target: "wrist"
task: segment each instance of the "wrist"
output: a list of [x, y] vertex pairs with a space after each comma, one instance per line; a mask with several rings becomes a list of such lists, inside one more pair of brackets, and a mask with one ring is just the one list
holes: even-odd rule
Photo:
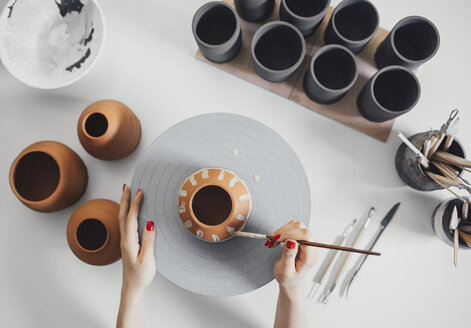
[[127, 282], [123, 282], [123, 284], [121, 292], [121, 302], [126, 304], [129, 305], [134, 305], [138, 303], [142, 297], [143, 294], [143, 290]]
[[282, 285], [280, 283], [279, 289], [280, 297], [284, 297], [289, 299], [292, 300], [303, 299], [304, 297], [304, 291], [302, 283], [294, 283], [296, 284]]

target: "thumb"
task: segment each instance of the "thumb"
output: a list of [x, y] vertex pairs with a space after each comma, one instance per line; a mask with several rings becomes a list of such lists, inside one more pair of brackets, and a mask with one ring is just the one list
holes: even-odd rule
[[146, 259], [153, 260], [154, 258], [154, 253], [155, 233], [154, 222], [152, 221], [147, 221], [147, 223], [143, 232], [142, 237], [141, 252], [140, 252], [142, 259]]
[[297, 242], [291, 239], [288, 239], [284, 241], [284, 245], [282, 254], [279, 260], [280, 262], [281, 267], [282, 265], [284, 271], [287, 270], [295, 270], [295, 263], [296, 257], [298, 250], [298, 246]]

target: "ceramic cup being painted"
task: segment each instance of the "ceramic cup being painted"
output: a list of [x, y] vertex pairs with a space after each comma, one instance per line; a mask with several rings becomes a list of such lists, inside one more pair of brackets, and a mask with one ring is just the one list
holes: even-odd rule
[[366, 0], [344, 0], [334, 10], [324, 34], [324, 39], [326, 44], [339, 44], [344, 46], [351, 50], [355, 54], [361, 51], [374, 36], [379, 26], [379, 16], [377, 10], [373, 4]]
[[48, 89], [60, 88], [71, 84], [86, 75], [97, 60], [103, 48], [105, 35], [105, 26], [103, 14], [96, 0], [72, 0], [66, 1], [44, 0], [9, 0], [0, 16], [0, 57], [7, 70], [20, 81], [35, 88]]
[[121, 258], [120, 241], [120, 234], [118, 217], [119, 213], [119, 204], [110, 200], [102, 199], [96, 199], [87, 202], [78, 207], [70, 217], [67, 228], [67, 238], [69, 246], [75, 255], [81, 260], [86, 263], [94, 265], [105, 265], [113, 263]]
[[29, 146], [20, 153], [14, 161], [10, 168], [9, 179], [11, 188], [17, 198], [26, 206], [36, 211], [43, 212], [52, 212], [61, 210], [73, 204], [80, 199], [86, 188], [88, 180], [88, 176], [86, 167], [82, 160], [72, 149], [61, 143], [53, 141], [41, 141]]
[[380, 68], [391, 65], [400, 65], [412, 69], [416, 68], [433, 57], [438, 50], [440, 41], [439, 32], [433, 23], [424, 17], [416, 16], [411, 16], [402, 19], [398, 22], [378, 48], [375, 55], [376, 66]]
[[272, 13], [274, 9], [275, 4], [275, 0], [234, 0], [235, 7], [239, 16], [246, 21], [251, 22], [259, 22], [264, 20], [268, 18]]
[[289, 23], [278, 21], [263, 24], [256, 32], [253, 37], [251, 45], [251, 52], [255, 70], [263, 79], [273, 82], [279, 82], [287, 80], [300, 66], [304, 58], [306, 50], [306, 44], [303, 35], [296, 27]]
[[94, 103], [87, 107], [82, 113], [78, 121], [77, 128], [79, 139], [82, 145], [88, 153], [97, 158], [104, 160], [113, 160], [125, 157], [132, 153], [139, 144], [141, 136], [141, 126], [139, 120], [129, 107], [122, 103], [114, 100], [103, 100]]
[[202, 240], [210, 242], [217, 242], [226, 240], [231, 238], [234, 231], [242, 230], [249, 218], [252, 206], [252, 201], [250, 193], [244, 181], [235, 173], [224, 168], [210, 167], [198, 171], [191, 175], [184, 183], [179, 192], [178, 207], [178, 212], [183, 225], [196, 237]]
[[307, 96], [312, 100], [318, 103], [327, 104], [333, 103], [341, 99], [354, 84], [358, 76], [358, 72], [355, 58], [351, 51], [344, 47], [339, 45], [328, 45], [321, 48], [313, 55], [307, 72], [304, 77], [304, 90]]
[[214, 1], [205, 4], [197, 11], [193, 18], [192, 27], [194, 37], [202, 54], [209, 60], [218, 63], [223, 63], [231, 60], [239, 53], [241, 46], [241, 31], [240, 22], [233, 8], [229, 5], [223, 2], [218, 1]]
[[[418, 163], [416, 154], [402, 142], [396, 153], [395, 162], [396, 171], [403, 182], [415, 189], [421, 191], [431, 191], [443, 189], [443, 187], [438, 184], [427, 176], [424, 172], [421, 165]], [[424, 142], [429, 138], [430, 132], [428, 131], [413, 135], [407, 139], [418, 149], [420, 150], [424, 147]], [[465, 158], [464, 150], [461, 143], [455, 138], [447, 152]], [[444, 140], [437, 150], [442, 150], [445, 142]], [[434, 171], [434, 167], [430, 167], [433, 173], [442, 174], [438, 171]], [[454, 168], [461, 174], [463, 169], [458, 168]]]
[[[454, 231], [449, 228], [451, 218], [454, 207], [457, 207], [458, 217], [463, 218], [463, 201], [457, 198], [451, 198], [440, 203], [434, 210], [431, 221], [434, 233], [440, 240], [452, 247], [454, 247]], [[468, 219], [460, 221], [459, 230], [459, 249], [471, 249], [471, 211], [468, 211]]]
[[297, 27], [305, 37], [311, 36], [317, 29], [325, 16], [330, 4], [330, 0], [281, 0], [279, 11], [280, 20], [288, 22]]
[[383, 122], [393, 119], [410, 111], [418, 102], [420, 95], [420, 85], [416, 76], [409, 70], [401, 66], [389, 66], [380, 70], [371, 78], [367, 82], [358, 96], [357, 102], [359, 110], [363, 117], [370, 121], [377, 122]]

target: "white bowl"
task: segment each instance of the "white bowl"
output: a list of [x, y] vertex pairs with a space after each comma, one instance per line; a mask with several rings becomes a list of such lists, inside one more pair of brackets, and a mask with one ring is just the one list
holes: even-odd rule
[[71, 84], [81, 78], [90, 70], [102, 51], [105, 37], [105, 25], [103, 13], [96, 0], [9, 0], [7, 4], [0, 15], [0, 57], [7, 70], [20, 81], [32, 87], [43, 89], [51, 89], [63, 87]]

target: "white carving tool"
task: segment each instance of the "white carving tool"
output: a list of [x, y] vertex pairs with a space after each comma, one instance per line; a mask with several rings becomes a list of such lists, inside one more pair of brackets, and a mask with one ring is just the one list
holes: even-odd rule
[[429, 166], [429, 160], [404, 136], [401, 132], [397, 132], [397, 136], [415, 153], [417, 157], [419, 162], [424, 168], [428, 168]]
[[[321, 303], [327, 304], [328, 298], [336, 286], [337, 281], [348, 258], [349, 253], [342, 253], [338, 257], [334, 266], [330, 274], [329, 279], [324, 288], [323, 292], [320, 296], [318, 302], [323, 302]], [[345, 245], [348, 247], [353, 247], [357, 241], [363, 230], [366, 229], [371, 219], [375, 213], [375, 208], [371, 207], [367, 215], [362, 218], [355, 226], [352, 232], [348, 238]]]
[[[334, 258], [338, 251], [339, 250], [330, 249], [326, 255], [313, 280], [313, 284], [307, 296], [307, 298], [312, 300], [317, 291], [317, 290], [322, 283], [322, 281], [332, 262]], [[348, 237], [352, 230], [355, 223], [356, 223], [357, 219], [355, 219], [350, 223], [349, 223], [342, 234], [343, 235], [338, 235], [335, 239], [332, 244], [341, 246]]]
[[456, 267], [457, 265], [458, 256], [459, 238], [459, 233], [458, 229], [457, 229], [460, 222], [460, 220], [458, 216], [457, 208], [456, 205], [453, 209], [449, 225], [449, 229], [453, 230], [454, 240], [454, 258], [453, 262]]

